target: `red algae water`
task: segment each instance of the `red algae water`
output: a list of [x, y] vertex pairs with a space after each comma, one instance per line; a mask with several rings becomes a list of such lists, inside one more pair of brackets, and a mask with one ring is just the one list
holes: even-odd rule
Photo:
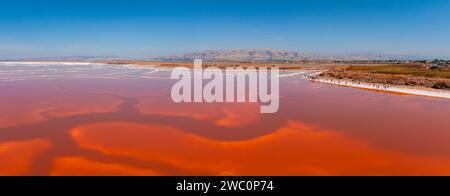
[[450, 100], [446, 99], [391, 94], [329, 85], [307, 81], [299, 73], [280, 78], [280, 110], [273, 114], [261, 114], [259, 103], [174, 103], [169, 92], [176, 81], [170, 79], [170, 71], [147, 67], [107, 65], [103, 64], [45, 63], [1, 63], [0, 70], [0, 175], [196, 175], [390, 175], [450, 175]]

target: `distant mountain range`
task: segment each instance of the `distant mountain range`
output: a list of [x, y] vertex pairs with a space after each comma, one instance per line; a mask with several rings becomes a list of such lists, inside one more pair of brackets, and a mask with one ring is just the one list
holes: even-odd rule
[[282, 50], [264, 49], [234, 49], [230, 50], [211, 50], [203, 52], [197, 52], [171, 56], [162, 57], [153, 59], [153, 60], [168, 61], [190, 61], [194, 59], [199, 59], [223, 61], [291, 61], [314, 60], [424, 60], [433, 59], [433, 57], [417, 55], [392, 55], [373, 53], [364, 53], [344, 55], [337, 55], [322, 53], [307, 53]]
[[15, 59], [13, 60], [26, 61], [101, 61], [124, 60], [142, 60], [165, 61], [191, 61], [194, 59], [201, 59], [213, 61], [293, 61], [316, 60], [349, 60], [347, 61], [356, 60], [429, 60], [434, 59], [437, 57], [418, 55], [396, 55], [373, 53], [359, 53], [344, 55], [340, 55], [324, 53], [317, 53], [297, 52], [284, 50], [262, 49], [233, 49], [229, 50], [210, 50], [202, 52], [198, 52], [153, 58], [140, 59], [134, 58], [127, 58], [116, 56], [78, 56], [56, 57], [30, 58]]

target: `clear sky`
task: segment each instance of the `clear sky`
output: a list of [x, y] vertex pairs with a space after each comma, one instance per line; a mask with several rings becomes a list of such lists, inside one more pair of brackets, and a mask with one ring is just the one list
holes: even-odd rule
[[418, 54], [450, 57], [450, 0], [280, 0], [276, 1], [260, 0], [130, 0], [0, 0], [0, 58], [43, 57], [87, 55], [117, 55], [125, 57], [147, 57], [213, 49], [248, 48], [269, 48], [311, 52], [343, 53], [366, 52], [374, 52], [390, 54]]

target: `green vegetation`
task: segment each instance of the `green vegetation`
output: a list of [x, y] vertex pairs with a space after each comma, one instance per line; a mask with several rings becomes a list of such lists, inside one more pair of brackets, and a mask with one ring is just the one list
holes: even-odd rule
[[351, 66], [345, 69], [348, 71], [355, 71], [373, 73], [389, 74], [398, 75], [404, 75], [424, 77], [433, 78], [443, 78], [450, 79], [450, 70], [448, 69], [428, 69], [424, 68], [420, 65], [414, 64], [408, 64], [404, 65], [385, 65], [363, 66]]

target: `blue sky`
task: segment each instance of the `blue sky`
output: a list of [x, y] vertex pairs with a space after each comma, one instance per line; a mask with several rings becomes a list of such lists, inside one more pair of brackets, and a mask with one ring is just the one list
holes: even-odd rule
[[450, 0], [303, 0], [290, 1], [246, 0], [167, 0], [163, 1], [155, 0], [26, 0], [0, 0], [0, 58], [43, 57], [89, 55], [117, 55], [125, 57], [147, 57], [213, 49], [246, 48], [269, 48], [311, 52], [339, 53], [374, 52], [390, 54], [417, 54], [450, 57]]

